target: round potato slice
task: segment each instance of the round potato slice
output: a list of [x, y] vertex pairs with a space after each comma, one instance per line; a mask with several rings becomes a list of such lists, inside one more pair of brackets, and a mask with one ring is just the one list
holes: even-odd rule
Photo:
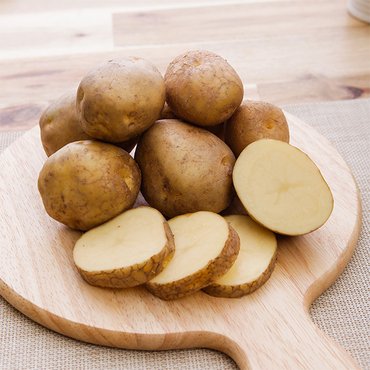
[[146, 284], [147, 289], [159, 298], [167, 300], [180, 298], [191, 294], [205, 287], [222, 275], [232, 266], [239, 252], [239, 238], [236, 232], [228, 224], [224, 218], [215, 213], [203, 211], [190, 214], [182, 215], [169, 220], [169, 224], [174, 236], [176, 248], [174, 256], [166, 268], [158, 275]]
[[241, 215], [232, 215], [224, 217], [235, 230], [238, 234], [240, 239], [240, 252], [235, 262], [228, 272], [207, 287], [202, 290], [213, 296], [229, 298], [237, 298], [253, 292], [265, 283], [269, 278], [275, 266], [277, 254], [277, 241], [274, 233], [253, 221], [250, 217]]
[[334, 202], [330, 189], [315, 164], [307, 155], [297, 148], [285, 142], [269, 139], [264, 139], [255, 142], [246, 147], [237, 159], [233, 173], [233, 182], [239, 198], [249, 215], [255, 220], [267, 228], [278, 233], [288, 235], [300, 235], [308, 233], [318, 228], [324, 224], [331, 214]]
[[106, 223], [88, 231], [76, 242], [73, 252], [73, 256], [75, 264], [82, 277], [90, 284], [95, 286], [113, 288], [126, 288], [143, 284], [161, 272], [173, 256], [174, 250], [173, 236], [166, 221], [159, 211], [149, 207], [139, 207], [125, 212]]

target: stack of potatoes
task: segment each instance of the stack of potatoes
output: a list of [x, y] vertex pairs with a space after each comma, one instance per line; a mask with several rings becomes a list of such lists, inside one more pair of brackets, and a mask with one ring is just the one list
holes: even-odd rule
[[[163, 299], [177, 299], [203, 289], [207, 294], [223, 297], [240, 297], [257, 289], [270, 277], [276, 262], [277, 244], [274, 232], [287, 235], [300, 235], [319, 228], [329, 217], [333, 207], [333, 199], [329, 188], [314, 163], [298, 149], [290, 145], [288, 124], [282, 111], [269, 103], [243, 100], [243, 84], [236, 72], [222, 57], [208, 51], [190, 51], [177, 57], [169, 64], [164, 78], [151, 62], [135, 57], [110, 61], [89, 72], [80, 82], [77, 93], [67, 94], [49, 106], [40, 118], [41, 139], [48, 158], [39, 174], [38, 187], [47, 213], [56, 220], [74, 229], [86, 231], [75, 244], [73, 255], [75, 264], [82, 277], [92, 285], [110, 288], [126, 288], [144, 284], [150, 292]], [[146, 202], [140, 206], [140, 190]], [[128, 153], [136, 146], [134, 158]]]

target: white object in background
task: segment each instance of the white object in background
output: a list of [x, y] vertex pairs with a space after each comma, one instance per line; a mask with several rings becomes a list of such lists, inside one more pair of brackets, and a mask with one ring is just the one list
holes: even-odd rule
[[370, 23], [370, 0], [349, 0], [347, 6], [348, 11], [355, 17], [359, 19], [368, 23]]

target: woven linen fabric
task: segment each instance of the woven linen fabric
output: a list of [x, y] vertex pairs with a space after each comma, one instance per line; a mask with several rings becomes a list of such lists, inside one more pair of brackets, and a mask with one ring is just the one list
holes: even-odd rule
[[[370, 170], [369, 155], [370, 133], [370, 99], [361, 100], [289, 105], [283, 108], [311, 125], [332, 142], [352, 170], [361, 192], [364, 218], [361, 235], [353, 257], [344, 272], [328, 290], [313, 303], [311, 310], [313, 321], [326, 333], [351, 353], [363, 369], [370, 369], [370, 327], [369, 323], [370, 313], [369, 245], [370, 235], [369, 221], [370, 207]], [[11, 307], [4, 299], [0, 298], [0, 369], [152, 369], [237, 369], [235, 363], [227, 356], [219, 352], [203, 349], [167, 351], [156, 352], [123, 350], [97, 346], [80, 342], [55, 333], [35, 323]], [[23, 133], [20, 132], [0, 133], [0, 152]]]

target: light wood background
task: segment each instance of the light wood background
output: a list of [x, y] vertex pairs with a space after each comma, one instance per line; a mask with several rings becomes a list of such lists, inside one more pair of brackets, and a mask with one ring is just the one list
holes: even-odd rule
[[0, 8], [0, 131], [19, 130], [30, 128], [36, 124], [41, 111], [54, 99], [69, 89], [74, 89], [83, 75], [97, 64], [113, 57], [136, 55], [151, 59], [163, 73], [168, 63], [178, 54], [189, 49], [204, 48], [217, 52], [226, 58], [239, 73], [245, 85], [246, 98], [266, 100], [278, 104], [314, 101], [361, 98], [370, 96], [370, 26], [351, 17], [346, 10], [346, 0], [234, 0], [187, 0], [107, 0], [103, 1], [93, 0], [1, 0]]

